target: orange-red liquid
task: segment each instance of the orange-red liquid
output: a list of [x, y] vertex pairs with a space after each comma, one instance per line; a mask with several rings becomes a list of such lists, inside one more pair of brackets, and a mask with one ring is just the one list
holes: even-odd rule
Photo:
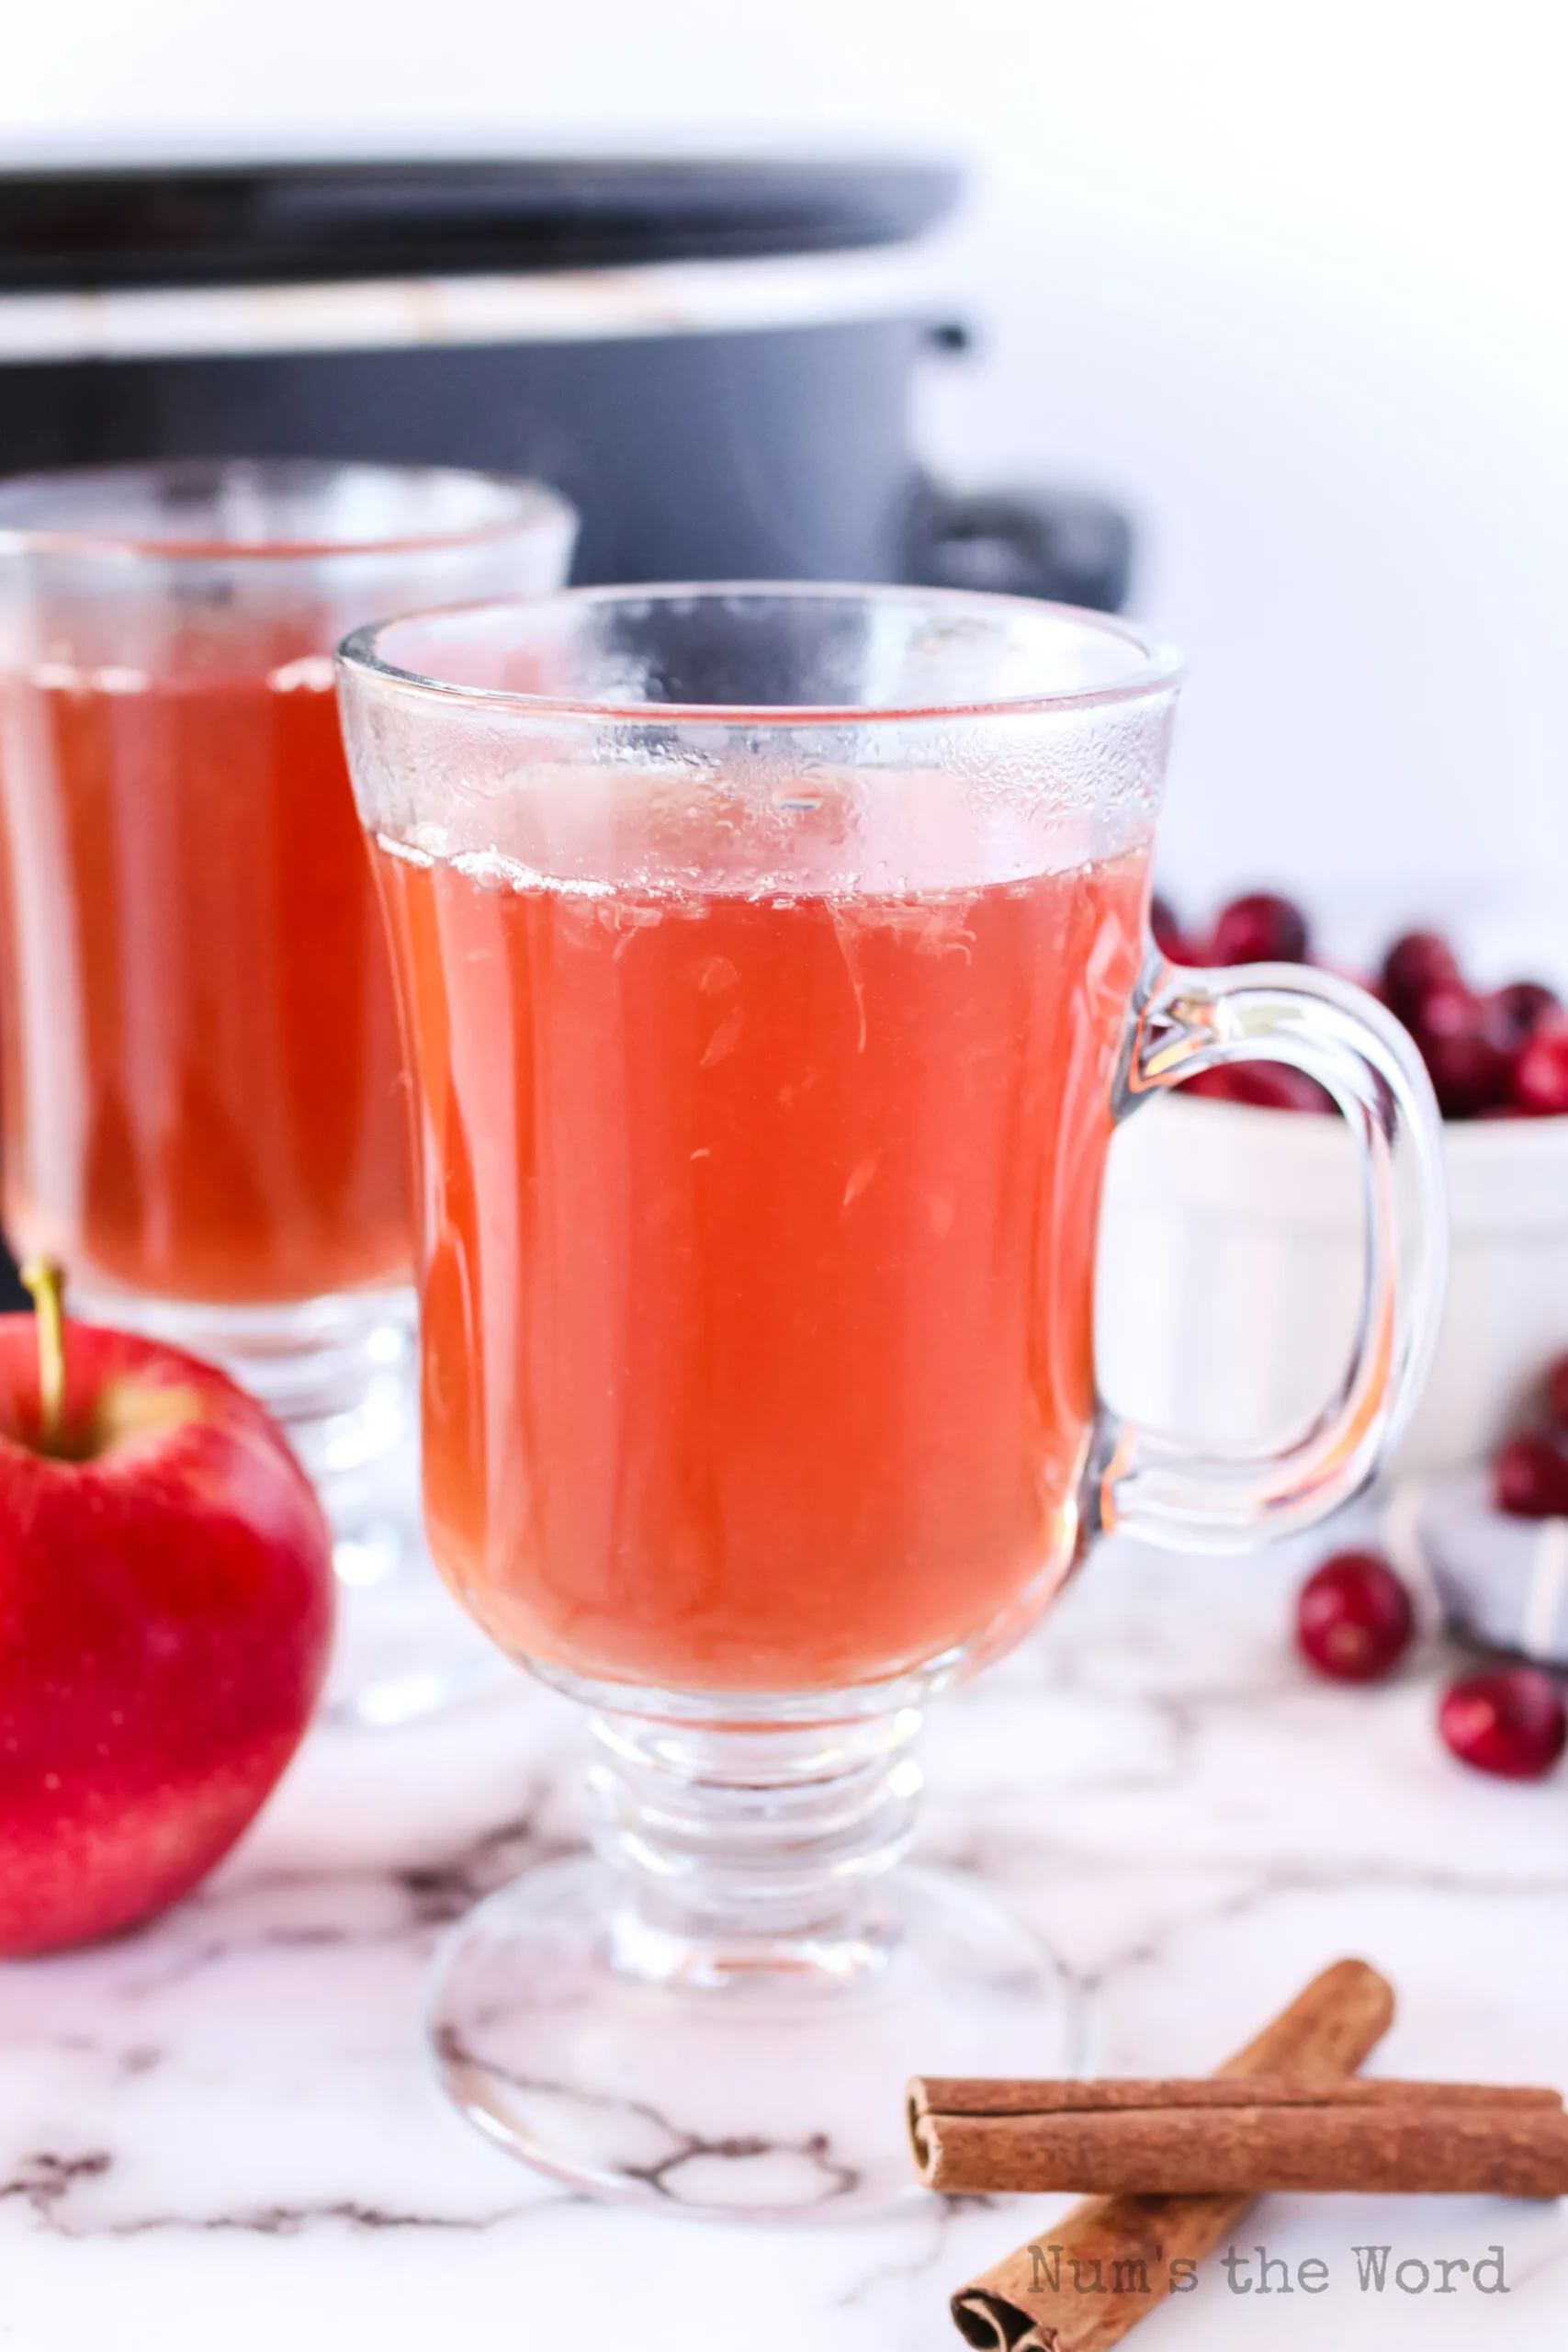
[[1075, 1491], [1090, 1417], [1093, 1257], [1112, 1074], [1135, 973], [1146, 880], [1143, 857], [920, 898], [573, 892], [379, 852], [378, 868], [393, 928], [422, 1114], [426, 1509], [435, 1555], [467, 1605], [503, 1644], [587, 1674], [680, 1690], [809, 1690], [882, 1676], [998, 1626], [1050, 1589], [1073, 1543]]
[[61, 1253], [78, 1283], [190, 1302], [276, 1304], [408, 1279], [412, 1256], [406, 1102], [384, 934], [344, 759], [329, 673], [319, 658], [253, 674], [7, 680], [0, 690], [0, 770], [6, 851], [0, 1016], [6, 1222], [15, 1245]]

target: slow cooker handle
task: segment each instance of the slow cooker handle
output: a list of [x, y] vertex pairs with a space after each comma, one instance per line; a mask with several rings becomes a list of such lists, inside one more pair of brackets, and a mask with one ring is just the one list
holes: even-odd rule
[[1015, 594], [1111, 612], [1121, 610], [1129, 586], [1134, 536], [1127, 516], [1106, 501], [1064, 491], [1026, 488], [953, 492], [922, 479], [912, 514], [906, 577], [914, 584]]

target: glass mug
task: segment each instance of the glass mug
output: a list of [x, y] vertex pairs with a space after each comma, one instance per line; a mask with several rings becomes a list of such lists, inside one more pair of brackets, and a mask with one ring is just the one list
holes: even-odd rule
[[411, 1430], [412, 1224], [405, 1089], [384, 936], [343, 756], [331, 654], [346, 627], [402, 605], [559, 585], [574, 536], [570, 510], [540, 488], [453, 471], [296, 461], [197, 461], [41, 475], [0, 484], [0, 1054], [6, 1229], [17, 1248], [62, 1259], [79, 1312], [144, 1329], [217, 1358], [280, 1414], [329, 1506], [348, 1591], [333, 1695], [375, 1719], [422, 1711], [486, 1657], [452, 1643], [414, 1532]]
[[[1441, 1293], [1444, 1223], [1437, 1111], [1414, 1048], [1378, 1004], [1335, 976], [1298, 967], [1174, 971], [1147, 944], [1149, 862], [1179, 674], [1176, 662], [1112, 619], [1000, 597], [884, 589], [604, 590], [402, 618], [348, 639], [340, 665], [350, 763], [387, 915], [418, 1109], [425, 1510], [432, 1550], [466, 1608], [506, 1651], [592, 1710], [598, 1859], [552, 1862], [486, 1902], [456, 1933], [440, 1969], [432, 2028], [444, 2080], [461, 2109], [515, 2154], [594, 2192], [709, 2211], [824, 2213], [878, 2202], [909, 2182], [900, 2088], [909, 2072], [1055, 2074], [1073, 2064], [1073, 2022], [1057, 1977], [1024, 1932], [973, 1884], [900, 1869], [919, 1780], [912, 1746], [924, 1700], [1022, 1634], [1102, 1530], [1213, 1550], [1311, 1525], [1359, 1487], [1414, 1397]], [[1365, 1309], [1351, 1363], [1312, 1428], [1273, 1456], [1218, 1457], [1118, 1420], [1095, 1394], [1092, 1306], [1099, 1193], [1113, 1125], [1150, 1091], [1231, 1059], [1287, 1060], [1334, 1092], [1360, 1147], [1368, 1204]]]

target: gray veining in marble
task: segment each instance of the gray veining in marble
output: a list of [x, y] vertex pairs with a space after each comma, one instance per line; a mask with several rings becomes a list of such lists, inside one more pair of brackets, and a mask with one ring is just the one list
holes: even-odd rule
[[[1061, 2200], [935, 2203], [883, 2224], [788, 2231], [722, 2228], [597, 2208], [513, 2166], [445, 2110], [420, 2054], [422, 1982], [437, 1936], [476, 1895], [581, 1839], [571, 1714], [547, 1692], [522, 1686], [457, 1718], [388, 1736], [320, 1732], [244, 1847], [196, 1898], [143, 1935], [88, 1953], [0, 1969], [0, 2352], [276, 2352], [418, 2350], [435, 2343], [635, 2346], [642, 2352], [733, 2345], [749, 2352], [953, 2352], [947, 2291], [1009, 2246], [1046, 2228]], [[1290, 1561], [1188, 1562], [1110, 1547], [1025, 1648], [931, 1714], [924, 1852], [984, 1875], [1033, 1919], [1092, 2001], [1098, 2064], [1116, 2072], [1205, 2068], [1329, 1959], [1360, 1951], [1393, 1976], [1404, 2009], [1376, 2064], [1386, 2070], [1568, 2083], [1568, 1784], [1507, 1787], [1465, 1773], [1438, 1747], [1431, 1718], [1446, 1660], [1429, 1652], [1386, 1689], [1345, 1691], [1310, 1679], [1287, 1645]], [[1238, 2245], [1330, 2266], [1325, 2294], [1233, 2292], [1217, 2268], [1137, 2332], [1138, 2352], [1292, 2352], [1295, 2346], [1549, 2347], [1568, 2332], [1568, 2220], [1560, 2210], [1481, 2201], [1293, 2199], [1261, 2204]], [[1371, 2242], [1414, 2266], [1504, 2246], [1506, 2295], [1359, 2290], [1352, 2247]]]

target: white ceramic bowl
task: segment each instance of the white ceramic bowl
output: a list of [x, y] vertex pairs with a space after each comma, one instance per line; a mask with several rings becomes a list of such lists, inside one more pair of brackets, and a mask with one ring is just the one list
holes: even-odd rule
[[[1112, 1143], [1102, 1218], [1098, 1304], [1100, 1381], [1112, 1406], [1135, 1419], [1207, 1442], [1271, 1442], [1303, 1423], [1324, 1400], [1348, 1354], [1361, 1263], [1361, 1209], [1348, 1133], [1338, 1119], [1227, 1104], [1171, 1092], [1137, 1109]], [[1568, 1349], [1568, 1118], [1448, 1125], [1445, 1131], [1451, 1220], [1450, 1277], [1435, 1361], [1395, 1460], [1400, 1471], [1427, 1472], [1474, 1461], [1505, 1435], [1545, 1363]]]

